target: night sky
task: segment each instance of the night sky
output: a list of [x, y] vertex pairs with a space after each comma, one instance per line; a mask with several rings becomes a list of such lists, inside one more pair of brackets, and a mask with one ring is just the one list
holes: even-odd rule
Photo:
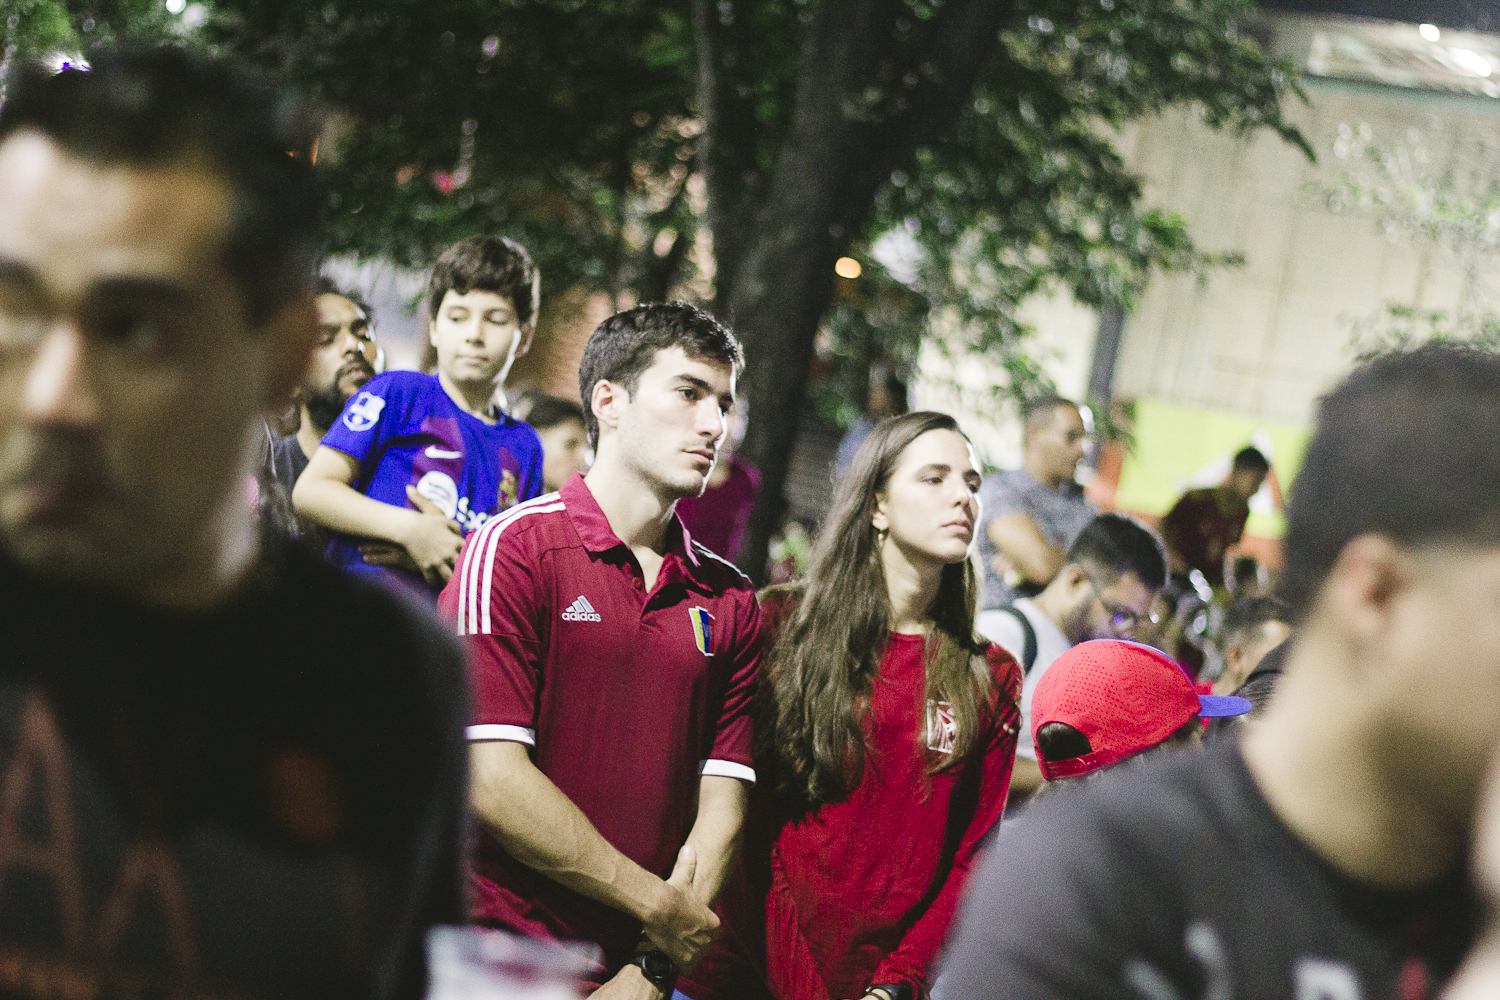
[[1312, 13], [1335, 13], [1416, 23], [1427, 22], [1443, 27], [1500, 33], [1500, 0], [1260, 0], [1260, 6], [1267, 9]]

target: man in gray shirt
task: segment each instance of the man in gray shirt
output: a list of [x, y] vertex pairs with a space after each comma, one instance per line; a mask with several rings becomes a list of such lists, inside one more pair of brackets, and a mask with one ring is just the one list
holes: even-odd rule
[[1083, 489], [1073, 478], [1087, 447], [1086, 430], [1078, 406], [1062, 397], [1050, 395], [1031, 400], [1023, 409], [1023, 468], [993, 474], [984, 480], [980, 493], [985, 524], [978, 541], [986, 573], [984, 608], [1003, 607], [1019, 597], [1035, 595], [1048, 585], [1063, 565], [1068, 548], [1099, 511], [1083, 496]]

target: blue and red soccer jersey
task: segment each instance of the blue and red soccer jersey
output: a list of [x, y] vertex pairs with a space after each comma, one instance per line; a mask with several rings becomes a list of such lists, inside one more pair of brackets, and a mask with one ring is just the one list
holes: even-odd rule
[[[360, 466], [353, 488], [379, 502], [414, 510], [405, 490], [410, 484], [460, 526], [466, 535], [509, 507], [539, 495], [542, 490], [542, 446], [533, 428], [502, 413], [498, 422], [490, 425], [459, 408], [444, 391], [437, 377], [405, 370], [378, 375], [353, 397], [321, 443], [356, 458]], [[330, 544], [329, 559], [348, 572], [389, 575], [407, 588], [427, 585], [411, 573], [366, 565], [358, 549], [361, 539], [340, 535]]]

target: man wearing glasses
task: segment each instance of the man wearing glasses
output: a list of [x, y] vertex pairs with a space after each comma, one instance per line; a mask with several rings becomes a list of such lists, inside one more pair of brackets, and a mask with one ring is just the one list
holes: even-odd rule
[[1164, 546], [1154, 533], [1131, 518], [1117, 514], [1102, 514], [1089, 523], [1067, 551], [1065, 563], [1048, 586], [1033, 598], [1021, 598], [1006, 607], [982, 612], [977, 620], [978, 631], [1013, 654], [1025, 669], [1021, 711], [1021, 728], [1011, 786], [1012, 802], [1034, 790], [1042, 780], [1031, 735], [1030, 710], [1034, 688], [1050, 664], [1075, 644], [1094, 639], [1132, 638], [1138, 626], [1147, 620], [1153, 600], [1166, 581], [1167, 563]]

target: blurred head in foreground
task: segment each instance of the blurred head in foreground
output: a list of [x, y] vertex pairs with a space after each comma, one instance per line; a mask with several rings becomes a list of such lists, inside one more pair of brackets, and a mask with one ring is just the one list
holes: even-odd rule
[[94, 54], [92, 69], [21, 71], [0, 114], [0, 539], [11, 556], [50, 578], [98, 583], [170, 603], [195, 603], [216, 593], [215, 583], [244, 565], [255, 548], [254, 527], [244, 498], [261, 412], [285, 407], [307, 368], [318, 320], [314, 296], [322, 198], [311, 165], [319, 123], [284, 91], [232, 65], [168, 49]]
[[1274, 700], [1245, 740], [1246, 759], [1262, 782], [1297, 786], [1295, 802], [1308, 804], [1307, 816], [1294, 818], [1320, 833], [1339, 797], [1359, 796], [1340, 808], [1358, 807], [1421, 831], [1425, 850], [1377, 860], [1384, 876], [1417, 882], [1454, 863], [1473, 819], [1485, 766], [1500, 747], [1500, 354], [1467, 346], [1437, 343], [1380, 357], [1358, 369], [1320, 403], [1318, 425], [1288, 502], [1283, 588], [1299, 631]]
[[1033, 694], [1032, 727], [1042, 775], [1050, 781], [1087, 775], [1159, 746], [1198, 742], [1202, 719], [1240, 715], [1250, 710], [1250, 702], [1231, 696], [1198, 695], [1184, 671], [1161, 651], [1141, 644], [1122, 640], [1094, 640], [1073, 647], [1049, 666]]

